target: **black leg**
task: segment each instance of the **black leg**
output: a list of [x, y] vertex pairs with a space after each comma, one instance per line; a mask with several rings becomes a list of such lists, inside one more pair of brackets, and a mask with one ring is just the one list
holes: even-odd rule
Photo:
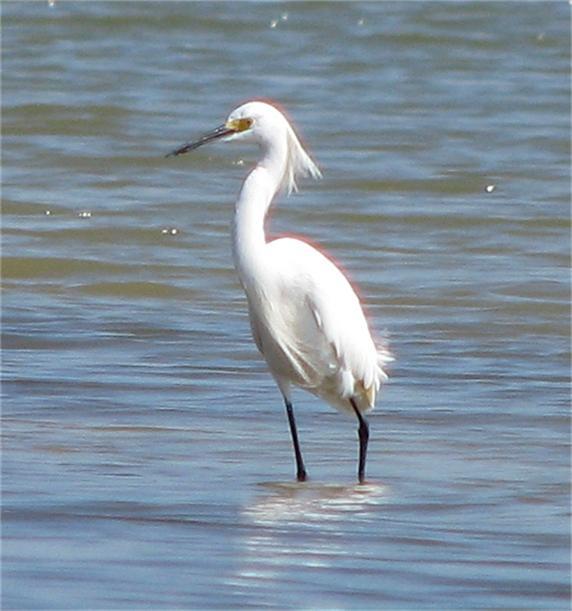
[[365, 469], [367, 450], [369, 435], [369, 425], [358, 409], [356, 404], [353, 398], [350, 398], [350, 402], [355, 412], [359, 422], [358, 434], [359, 440], [359, 456], [358, 477], [359, 483], [364, 483], [365, 479]]
[[297, 480], [301, 482], [306, 481], [307, 477], [299, 444], [295, 419], [292, 404], [285, 398], [285, 402], [287, 413], [294, 449], [296, 462], [297, 476]]

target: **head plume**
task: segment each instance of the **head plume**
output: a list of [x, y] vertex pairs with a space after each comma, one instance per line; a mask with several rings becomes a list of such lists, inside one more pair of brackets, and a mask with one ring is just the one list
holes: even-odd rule
[[[276, 142], [277, 132], [281, 132], [284, 136], [286, 148], [286, 156], [283, 176], [278, 187], [284, 190], [289, 194], [298, 190], [297, 183], [300, 178], [307, 176], [314, 178], [321, 178], [320, 170], [304, 149], [298, 137], [283, 112], [273, 104], [262, 100], [257, 100], [243, 104], [232, 112], [226, 124], [238, 132], [228, 139], [251, 139], [256, 141], [264, 148]], [[248, 126], [242, 130], [237, 126]]]
[[286, 121], [287, 155], [286, 166], [281, 186], [288, 194], [298, 190], [297, 181], [301, 178], [308, 176], [317, 179], [322, 177], [321, 172], [317, 166], [304, 149], [297, 136], [290, 124]]

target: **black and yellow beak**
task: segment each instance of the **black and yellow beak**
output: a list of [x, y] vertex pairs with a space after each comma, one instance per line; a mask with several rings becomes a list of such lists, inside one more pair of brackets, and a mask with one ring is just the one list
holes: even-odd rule
[[235, 130], [230, 128], [225, 124], [220, 126], [213, 130], [205, 134], [197, 140], [192, 142], [186, 143], [167, 154], [166, 157], [177, 156], [193, 150], [203, 145], [229, 135], [235, 133]]
[[188, 152], [194, 150], [203, 145], [217, 140], [226, 136], [241, 132], [251, 127], [252, 123], [252, 119], [235, 119], [228, 122], [205, 134], [197, 140], [195, 141], [184, 144], [166, 155], [166, 157], [177, 156]]

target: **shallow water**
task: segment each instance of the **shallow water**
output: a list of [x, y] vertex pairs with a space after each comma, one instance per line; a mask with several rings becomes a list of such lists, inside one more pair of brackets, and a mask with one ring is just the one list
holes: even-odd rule
[[[8, 608], [99, 608], [130, 609], [262, 607], [331, 608], [568, 608], [570, 591], [569, 430], [569, 6], [555, 3], [62, 3], [3, 3], [3, 607]], [[356, 424], [301, 391], [294, 396], [301, 441], [311, 481], [294, 484], [292, 451], [280, 397], [250, 339], [244, 299], [230, 262], [229, 224], [236, 190], [257, 152], [245, 146], [214, 146], [179, 159], [162, 158], [172, 147], [219, 124], [233, 107], [250, 97], [271, 97], [285, 106], [325, 175], [274, 209], [272, 232], [301, 233], [337, 258], [358, 285], [376, 333], [388, 334], [397, 359], [371, 422], [368, 485], [356, 486]]]

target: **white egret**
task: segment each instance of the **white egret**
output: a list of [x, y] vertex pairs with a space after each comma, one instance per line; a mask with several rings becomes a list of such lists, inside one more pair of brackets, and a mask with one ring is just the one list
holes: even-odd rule
[[219, 139], [225, 141], [243, 140], [258, 143], [262, 158], [245, 179], [236, 203], [232, 235], [234, 263], [247, 298], [252, 334], [284, 398], [294, 449], [298, 481], [304, 481], [307, 477], [299, 442], [291, 398], [291, 384], [300, 387], [322, 398], [336, 408], [357, 416], [359, 445], [358, 480], [364, 482], [369, 429], [364, 414], [373, 408], [377, 392], [387, 377], [384, 367], [392, 358], [385, 345], [374, 343], [357, 295], [344, 275], [329, 258], [304, 241], [288, 237], [267, 241], [263, 221], [276, 194], [282, 189], [291, 194], [301, 176], [322, 177], [319, 169], [305, 151], [286, 117], [272, 104], [254, 100], [235, 109], [223, 125], [201, 137], [174, 150], [168, 156], [182, 154]]

